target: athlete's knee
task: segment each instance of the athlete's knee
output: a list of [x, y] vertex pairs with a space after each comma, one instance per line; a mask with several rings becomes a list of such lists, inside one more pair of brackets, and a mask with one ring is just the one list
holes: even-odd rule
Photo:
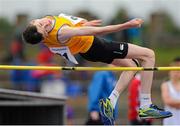
[[148, 59], [154, 62], [155, 60], [155, 53], [152, 49], [148, 49], [149, 53], [148, 51]]
[[150, 56], [151, 58], [155, 58], [155, 54], [154, 50], [150, 49], [149, 50]]
[[144, 60], [148, 61], [155, 62], [155, 52], [151, 49], [146, 48], [146, 51], [144, 53], [145, 55]]

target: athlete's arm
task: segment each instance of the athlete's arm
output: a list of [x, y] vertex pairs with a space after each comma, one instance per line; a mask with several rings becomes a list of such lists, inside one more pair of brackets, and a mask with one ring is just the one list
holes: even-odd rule
[[162, 99], [164, 103], [165, 104], [178, 109], [180, 108], [180, 100], [175, 99], [171, 97], [169, 93], [170, 93], [168, 87], [167, 83], [164, 83], [161, 85]]
[[82, 26], [99, 26], [103, 23], [102, 22], [101, 20], [92, 20], [90, 21], [82, 22], [82, 24], [81, 22]]
[[125, 23], [121, 24], [114, 25], [110, 25], [102, 27], [85, 26], [83, 27], [72, 27], [66, 26], [62, 27], [61, 32], [60, 30], [59, 36], [60, 40], [63, 39], [61, 40], [66, 40], [74, 36], [80, 36], [97, 35], [102, 35], [110, 33], [119, 31], [130, 28], [136, 27], [140, 27], [143, 22], [143, 20], [141, 19], [134, 19], [132, 20], [131, 20]]

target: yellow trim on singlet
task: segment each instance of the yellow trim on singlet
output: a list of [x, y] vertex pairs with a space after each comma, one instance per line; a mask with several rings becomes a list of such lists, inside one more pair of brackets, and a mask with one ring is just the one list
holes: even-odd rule
[[69, 51], [73, 54], [82, 53], [84, 53], [88, 51], [92, 45], [94, 38], [94, 36], [75, 36], [71, 38], [67, 41], [64, 43], [59, 41], [58, 38], [58, 32], [63, 25], [69, 25], [71, 27], [81, 27], [81, 25], [80, 24], [74, 25], [71, 23], [71, 21], [63, 17], [53, 16], [49, 16], [47, 17], [55, 21], [54, 24], [54, 25], [51, 31], [49, 32], [48, 37], [45, 38], [44, 41], [43, 41], [46, 46], [50, 48], [55, 47], [61, 47], [66, 46], [71, 50]]

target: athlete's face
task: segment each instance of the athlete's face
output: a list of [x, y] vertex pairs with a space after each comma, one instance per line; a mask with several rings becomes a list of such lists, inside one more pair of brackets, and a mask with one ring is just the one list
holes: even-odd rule
[[51, 19], [46, 18], [42, 18], [40, 19], [36, 19], [31, 21], [30, 24], [35, 25], [37, 27], [37, 31], [42, 34], [43, 34], [43, 37], [47, 37], [48, 35], [48, 33], [52, 27], [51, 26], [52, 22]]

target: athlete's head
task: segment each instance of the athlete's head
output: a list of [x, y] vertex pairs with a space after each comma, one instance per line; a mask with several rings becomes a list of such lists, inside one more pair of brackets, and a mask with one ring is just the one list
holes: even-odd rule
[[51, 26], [51, 20], [47, 18], [43, 18], [39, 19], [36, 19], [31, 21], [23, 33], [22, 38], [23, 36], [24, 41], [26, 41], [28, 43], [32, 44], [36, 44], [40, 42], [46, 37], [48, 36], [48, 33]]

